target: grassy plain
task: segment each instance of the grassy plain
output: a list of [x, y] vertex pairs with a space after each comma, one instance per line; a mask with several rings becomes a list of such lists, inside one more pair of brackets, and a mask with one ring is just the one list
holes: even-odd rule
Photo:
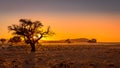
[[17, 46], [1, 47], [3, 46], [1, 43], [0, 54], [0, 68], [120, 68], [120, 44], [118, 43], [115, 44], [111, 43], [83, 43], [75, 44], [69, 43], [71, 44], [65, 43], [66, 44], [61, 43], [57, 44], [52, 44], [46, 43], [48, 44], [43, 44], [39, 46], [37, 46], [37, 51], [34, 53], [30, 53], [30, 47], [25, 45], [21, 46]]

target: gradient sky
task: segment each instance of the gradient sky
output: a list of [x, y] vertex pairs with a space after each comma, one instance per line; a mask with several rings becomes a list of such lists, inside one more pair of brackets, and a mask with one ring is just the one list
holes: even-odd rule
[[24, 18], [34, 20], [32, 21], [38, 20], [42, 22], [45, 26], [46, 27], [50, 25], [51, 26], [51, 30], [55, 32], [57, 34], [52, 37], [48, 37], [47, 39], [52, 40], [64, 39], [71, 38], [87, 38], [92, 39], [90, 38], [95, 38], [99, 41], [108, 42], [120, 42], [120, 4], [120, 0], [0, 0], [0, 38], [7, 38], [11, 37], [11, 33], [8, 33], [7, 25], [8, 26], [12, 24], [18, 24], [19, 19]]

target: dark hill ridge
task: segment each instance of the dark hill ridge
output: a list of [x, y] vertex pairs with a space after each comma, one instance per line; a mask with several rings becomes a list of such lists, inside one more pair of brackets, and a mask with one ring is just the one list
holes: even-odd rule
[[88, 42], [90, 40], [86, 38], [78, 38], [76, 39], [70, 39], [71, 42]]
[[90, 40], [86, 38], [78, 38], [76, 39], [71, 39], [61, 40], [49, 41], [41, 41], [44, 43], [67, 43], [69, 40], [71, 43], [78, 42], [88, 42]]

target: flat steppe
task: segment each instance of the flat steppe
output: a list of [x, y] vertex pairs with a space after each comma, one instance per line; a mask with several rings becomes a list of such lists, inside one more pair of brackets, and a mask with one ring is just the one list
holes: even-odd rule
[[120, 68], [120, 44], [111, 44], [113, 43], [107, 44], [103, 44], [97, 43], [91, 44], [93, 43], [81, 44], [71, 44], [68, 43], [64, 44], [60, 43], [58, 44], [46, 44], [48, 45], [43, 44], [38, 46], [36, 46], [37, 50], [35, 53], [31, 53], [30, 51], [30, 47], [25, 45], [16, 46], [12, 46], [2, 47], [3, 46], [7, 46], [1, 44], [0, 47], [0, 68]]

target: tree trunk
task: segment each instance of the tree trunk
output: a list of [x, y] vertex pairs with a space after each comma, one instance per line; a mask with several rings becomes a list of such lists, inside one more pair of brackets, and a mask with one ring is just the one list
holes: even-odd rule
[[31, 52], [35, 52], [36, 51], [35, 46], [35, 44], [33, 43], [29, 44], [31, 45]]

